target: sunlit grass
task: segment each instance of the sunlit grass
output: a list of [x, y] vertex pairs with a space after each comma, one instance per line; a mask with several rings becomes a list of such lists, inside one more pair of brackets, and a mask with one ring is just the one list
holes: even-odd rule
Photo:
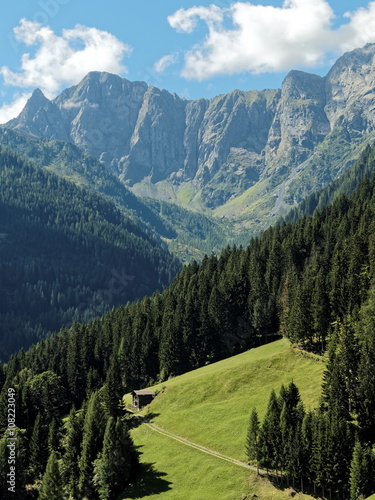
[[[149, 408], [149, 412], [153, 414], [153, 422], [159, 426], [192, 441], [237, 459], [246, 460], [244, 445], [249, 416], [253, 406], [257, 407], [260, 417], [264, 416], [270, 392], [274, 388], [277, 392], [282, 384], [286, 385], [293, 380], [299, 388], [305, 407], [311, 408], [317, 405], [320, 397], [322, 376], [325, 366], [323, 362], [303, 356], [292, 349], [286, 340], [280, 340], [185, 374], [154, 387], [161, 391]], [[162, 476], [146, 475], [146, 485], [137, 484], [132, 490], [135, 495], [138, 488], [146, 488], [149, 481], [158, 483], [161, 488], [167, 488], [160, 494], [155, 493], [141, 497], [147, 499], [162, 498], [198, 500], [229, 499], [241, 499], [242, 495], [257, 494], [259, 498], [272, 499], [286, 498], [287, 493], [276, 489], [268, 481], [258, 478], [251, 472], [186, 446], [154, 432], [143, 425], [132, 431], [133, 438], [142, 453], [140, 461], [152, 464], [156, 472], [166, 474]], [[129, 394], [125, 401], [131, 402]], [[311, 498], [302, 495], [298, 498]], [[141, 498], [136, 496], [127, 498]]]

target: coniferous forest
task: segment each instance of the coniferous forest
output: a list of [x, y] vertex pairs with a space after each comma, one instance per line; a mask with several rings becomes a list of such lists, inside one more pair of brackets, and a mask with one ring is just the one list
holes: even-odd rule
[[178, 261], [155, 240], [154, 236], [123, 213], [112, 203], [25, 160], [0, 145], [0, 180], [1, 184], [0, 203], [0, 272], [1, 276], [0, 295], [0, 359], [5, 360], [22, 347], [26, 349], [32, 344], [75, 320], [86, 321], [128, 301], [138, 299], [168, 285], [180, 267]]
[[[88, 322], [76, 322], [25, 351], [21, 350], [0, 367], [1, 409], [6, 408], [9, 397], [14, 398], [17, 409], [17, 481], [20, 499], [38, 498], [114, 498], [137, 474], [139, 459], [130, 438], [128, 420], [119, 403], [124, 393], [166, 379], [270, 341], [282, 335], [306, 350], [328, 354], [321, 405], [314, 412], [305, 412], [297, 387], [293, 384], [271, 395], [264, 420], [260, 422], [255, 409], [251, 415], [246, 443], [249, 459], [300, 487], [319, 489], [319, 494], [355, 499], [373, 491], [375, 430], [375, 177], [366, 178], [350, 196], [340, 195], [328, 206], [290, 222], [283, 222], [265, 231], [245, 248], [227, 247], [218, 255], [206, 256], [201, 263], [193, 262], [185, 266], [165, 290], [113, 310]], [[80, 242], [98, 253], [102, 246], [92, 244], [91, 235], [106, 231], [105, 225], [96, 228], [83, 218], [80, 226], [90, 234]], [[0, 477], [5, 478], [7, 444], [5, 436], [0, 442]], [[367, 169], [374, 163], [375, 150], [367, 150], [356, 167]], [[22, 167], [8, 154], [6, 173], [15, 180], [14, 169]], [[2, 409], [0, 427], [4, 436], [8, 416]], [[65, 213], [67, 222], [75, 200], [73, 191]], [[10, 498], [5, 479], [1, 485], [1, 498]], [[111, 218], [112, 228], [125, 231], [120, 222]], [[19, 195], [20, 221], [27, 221]], [[52, 228], [56, 217], [48, 210]], [[21, 267], [29, 272], [29, 262]], [[46, 216], [41, 208], [38, 217]], [[46, 177], [46, 182], [57, 182]]]

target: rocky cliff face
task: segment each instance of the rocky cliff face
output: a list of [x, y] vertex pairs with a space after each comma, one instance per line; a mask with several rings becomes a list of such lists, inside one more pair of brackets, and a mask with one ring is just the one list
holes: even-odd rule
[[[323, 146], [335, 133], [349, 143], [353, 140], [360, 141], [372, 134], [375, 128], [375, 44], [371, 44], [341, 56], [325, 78], [300, 71], [291, 71], [284, 80], [281, 90], [245, 91], [236, 90], [209, 100], [188, 101], [166, 91], [147, 86], [145, 82], [130, 82], [112, 74], [92, 72], [78, 85], [67, 90], [50, 102], [39, 90], [35, 91], [20, 115], [5, 126], [41, 137], [69, 141], [103, 161], [111, 172], [115, 173], [131, 187], [137, 188], [145, 182], [152, 186], [161, 181], [175, 191], [188, 182], [199, 195], [201, 203], [214, 210], [247, 190], [259, 181], [268, 180], [268, 191], [284, 183], [288, 184], [274, 197], [287, 196], [288, 186], [305, 169], [318, 150], [324, 150]], [[163, 192], [159, 190], [155, 196], [163, 197]]]
[[284, 80], [276, 112], [270, 130], [265, 150], [267, 170], [274, 168], [289, 168], [306, 160], [311, 154], [317, 144], [321, 142], [330, 131], [330, 125], [324, 110], [326, 102], [325, 87], [325, 79], [315, 75], [297, 71], [291, 71]]
[[325, 112], [330, 123], [331, 129], [344, 123], [352, 137], [374, 130], [375, 122], [375, 59], [374, 61], [375, 48], [375, 44], [368, 44], [364, 48], [355, 50], [342, 56], [331, 69], [326, 78], [326, 95], [327, 103], [325, 107]]

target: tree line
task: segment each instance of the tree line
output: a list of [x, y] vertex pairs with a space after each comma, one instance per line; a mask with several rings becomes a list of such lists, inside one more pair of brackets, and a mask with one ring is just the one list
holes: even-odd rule
[[259, 466], [279, 471], [287, 482], [306, 491], [306, 487], [313, 488], [314, 494], [319, 489], [326, 496], [355, 500], [368, 497], [375, 489], [375, 295], [375, 285], [373, 279], [366, 298], [359, 310], [355, 309], [335, 324], [328, 343], [328, 363], [323, 377], [322, 396], [319, 407], [315, 411], [305, 412], [298, 389], [293, 382], [286, 388], [282, 387], [278, 398], [273, 390], [271, 394], [266, 413], [261, 426], [256, 409], [251, 412], [246, 443], [247, 458]]
[[[68, 498], [98, 498], [102, 500], [110, 500], [116, 497], [138, 473], [138, 456], [129, 433], [130, 422], [119, 409], [112, 415], [102, 391], [93, 392], [77, 412], [73, 405], [67, 417], [61, 419], [57, 406], [53, 407], [50, 413], [38, 411], [29, 434], [18, 426], [16, 430], [16, 474], [15, 489], [18, 498], [37, 498], [41, 500], [62, 500]], [[0, 440], [0, 493], [3, 500], [14, 498], [14, 492], [9, 490], [8, 478], [9, 468], [8, 461], [9, 455], [7, 435]], [[57, 401], [64, 406], [64, 399]]]
[[261, 424], [255, 407], [251, 412], [246, 440], [246, 451], [249, 462], [275, 473], [279, 483], [295, 488], [303, 492], [330, 498], [338, 498], [356, 500], [369, 496], [375, 489], [375, 466], [374, 439], [365, 439], [364, 435], [369, 430], [359, 426], [355, 414], [352, 414], [350, 419], [336, 408], [336, 400], [327, 406], [323, 405], [313, 411], [305, 411], [298, 389], [293, 382], [287, 387], [282, 386], [279, 395], [272, 390], [264, 418]]

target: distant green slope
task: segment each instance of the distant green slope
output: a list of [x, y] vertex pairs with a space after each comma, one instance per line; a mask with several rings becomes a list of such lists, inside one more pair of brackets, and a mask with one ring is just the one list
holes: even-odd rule
[[[149, 408], [155, 424], [192, 441], [239, 460], [246, 461], [244, 446], [249, 416], [253, 406], [257, 407], [261, 418], [265, 411], [271, 389], [277, 389], [293, 380], [299, 388], [306, 408], [316, 407], [320, 396], [322, 376], [325, 365], [322, 358], [307, 355], [293, 349], [287, 341], [283, 339], [254, 349], [211, 365], [206, 366], [175, 378], [155, 387], [160, 393]], [[166, 479], [171, 482], [170, 489], [163, 494], [165, 498], [182, 499], [197, 498], [210, 500], [215, 498], [226, 499], [239, 499], [243, 493], [255, 493], [261, 498], [273, 499], [286, 498], [286, 493], [278, 491], [258, 478], [252, 473], [216, 459], [218, 468], [232, 472], [236, 478], [235, 485], [217, 477], [218, 483], [211, 479], [207, 481], [207, 462], [214, 459], [202, 453], [197, 459], [197, 451], [184, 450], [185, 470], [193, 469], [196, 477], [195, 482], [204, 484], [204, 496], [188, 496], [188, 478], [184, 477], [180, 462], [169, 458], [176, 455], [179, 444], [140, 426], [133, 430], [133, 437], [143, 455], [140, 460], [153, 461], [155, 469], [167, 474]], [[200, 471], [195, 469], [195, 464], [198, 459], [203, 465]], [[222, 496], [217, 496], [216, 488], [219, 484]], [[145, 499], [157, 498], [152, 495], [144, 495]], [[246, 476], [249, 482], [244, 490]], [[298, 498], [309, 498], [307, 495]], [[131, 402], [128, 395], [126, 401]]]
[[201, 260], [205, 253], [218, 252], [230, 243], [245, 244], [249, 243], [249, 238], [241, 237], [238, 231], [227, 221], [218, 219], [186, 209], [170, 203], [155, 200], [138, 198], [114, 175], [108, 171], [104, 164], [99, 161], [72, 144], [56, 140], [51, 141], [8, 129], [0, 128], [0, 143], [20, 155], [31, 160], [37, 165], [65, 179], [99, 194], [108, 200], [113, 202], [124, 212], [164, 241], [170, 250], [184, 262], [194, 259]]
[[353, 166], [323, 189], [315, 192], [307, 197], [295, 207], [286, 214], [283, 220], [290, 222], [296, 222], [301, 217], [305, 215], [312, 215], [315, 211], [327, 206], [332, 203], [341, 195], [349, 196], [354, 192], [365, 178], [371, 178], [375, 171], [375, 149], [367, 146]]
[[165, 238], [169, 249], [183, 262], [188, 262], [192, 257], [200, 261], [205, 254], [209, 255], [213, 252], [219, 254], [222, 249], [229, 245], [233, 244], [246, 246], [250, 240], [250, 236], [240, 228], [236, 228], [229, 220], [212, 217], [205, 214], [191, 211], [177, 205], [163, 201], [148, 199], [141, 200], [156, 214], [162, 218], [167, 227], [171, 227], [176, 232], [176, 236], [172, 238]]
[[171, 227], [165, 225], [160, 217], [153, 212], [122, 184], [120, 180], [106, 169], [105, 165], [88, 154], [83, 152], [73, 144], [55, 140], [51, 141], [0, 127], [0, 144], [30, 160], [36, 165], [65, 179], [72, 182], [78, 186], [86, 188], [97, 193], [113, 202], [129, 216], [135, 217], [139, 222], [163, 237], [172, 238], [176, 236]]

